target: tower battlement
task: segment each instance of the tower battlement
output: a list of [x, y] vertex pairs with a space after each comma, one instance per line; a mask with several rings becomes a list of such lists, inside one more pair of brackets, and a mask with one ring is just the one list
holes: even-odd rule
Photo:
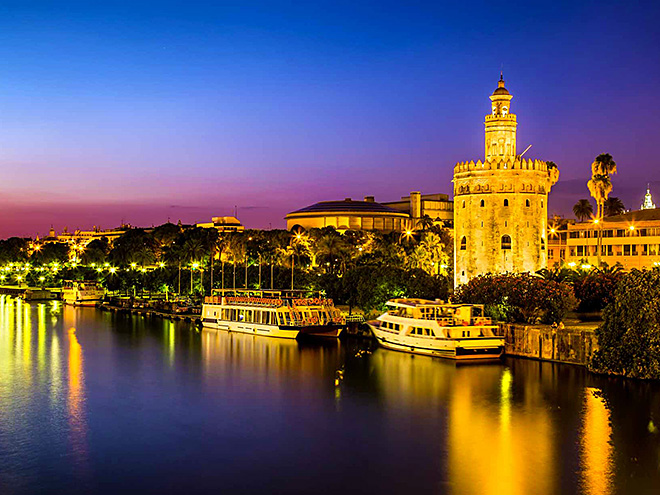
[[486, 170], [499, 170], [536, 171], [547, 172], [548, 170], [546, 162], [538, 159], [528, 159], [516, 157], [506, 157], [498, 159], [496, 158], [484, 161], [478, 160], [477, 162], [471, 161], [458, 162], [455, 166], [454, 173], [459, 173]]

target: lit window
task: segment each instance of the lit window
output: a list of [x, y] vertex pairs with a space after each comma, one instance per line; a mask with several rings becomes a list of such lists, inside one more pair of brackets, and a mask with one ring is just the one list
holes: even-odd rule
[[512, 240], [511, 242], [511, 237], [508, 235], [503, 235], [501, 239], [501, 249], [506, 250], [510, 250], [511, 248]]

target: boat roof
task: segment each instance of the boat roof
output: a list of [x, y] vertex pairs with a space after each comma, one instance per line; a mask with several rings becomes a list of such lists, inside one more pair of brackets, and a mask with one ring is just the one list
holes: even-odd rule
[[447, 303], [441, 300], [437, 300], [433, 301], [419, 298], [402, 298], [398, 299], [393, 299], [386, 302], [386, 306], [395, 307], [411, 308], [422, 307], [440, 307], [455, 308], [469, 306], [483, 306], [476, 304], [455, 304]]
[[324, 298], [319, 291], [314, 291], [299, 289], [217, 289], [213, 289], [212, 294], [222, 296], [249, 297], [256, 297], [282, 299], [297, 298], [306, 298], [310, 297], [315, 298]]

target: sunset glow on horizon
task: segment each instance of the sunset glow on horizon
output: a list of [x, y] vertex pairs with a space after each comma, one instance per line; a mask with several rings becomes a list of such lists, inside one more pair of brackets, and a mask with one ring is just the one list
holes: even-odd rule
[[533, 145], [528, 156], [558, 163], [562, 176], [551, 194], [549, 212], [569, 215], [575, 200], [589, 197], [586, 185], [594, 156], [606, 151], [615, 157], [621, 173], [613, 178], [614, 192], [630, 208], [639, 208], [648, 183], [660, 192], [654, 145], [660, 122], [660, 67], [656, 62], [660, 8], [654, 1], [624, 7], [613, 3], [494, 4], [487, 2], [454, 6], [434, 3], [318, 2], [300, 6], [268, 1], [249, 6], [244, 2], [115, 2], [111, 5], [42, 1], [1, 7], [0, 136], [0, 237], [45, 235], [49, 229], [113, 228], [123, 222], [143, 226], [181, 220], [185, 223], [208, 221], [212, 216], [236, 214], [247, 228], [285, 228], [284, 214], [318, 201], [375, 196], [376, 201], [392, 201], [416, 191], [452, 194], [451, 174], [456, 161], [479, 158], [483, 152], [483, 121], [502, 66], [520, 126], [518, 149]]

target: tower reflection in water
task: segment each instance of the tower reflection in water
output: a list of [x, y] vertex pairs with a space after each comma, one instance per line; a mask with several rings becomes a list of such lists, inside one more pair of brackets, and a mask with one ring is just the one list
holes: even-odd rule
[[[507, 365], [460, 365], [422, 356], [415, 356], [379, 349], [372, 355], [372, 365], [387, 405], [388, 414], [399, 416], [413, 414], [419, 406], [425, 407], [430, 415], [435, 414], [446, 430], [445, 438], [447, 455], [446, 465], [439, 463], [438, 470], [447, 470], [441, 475], [448, 480], [451, 493], [509, 494], [556, 493], [562, 490], [561, 481], [563, 465], [562, 436], [566, 435], [566, 425], [561, 425], [548, 397], [558, 386], [555, 377], [521, 373], [514, 382], [514, 372]], [[602, 399], [595, 395], [593, 389], [586, 389], [585, 404], [581, 412], [577, 406], [575, 416], [580, 415], [583, 427], [570, 433], [580, 445], [580, 469], [585, 492], [591, 494], [611, 494], [612, 450], [610, 439], [609, 413]], [[528, 363], [536, 367], [540, 363]], [[563, 414], [574, 414], [563, 410]]]

